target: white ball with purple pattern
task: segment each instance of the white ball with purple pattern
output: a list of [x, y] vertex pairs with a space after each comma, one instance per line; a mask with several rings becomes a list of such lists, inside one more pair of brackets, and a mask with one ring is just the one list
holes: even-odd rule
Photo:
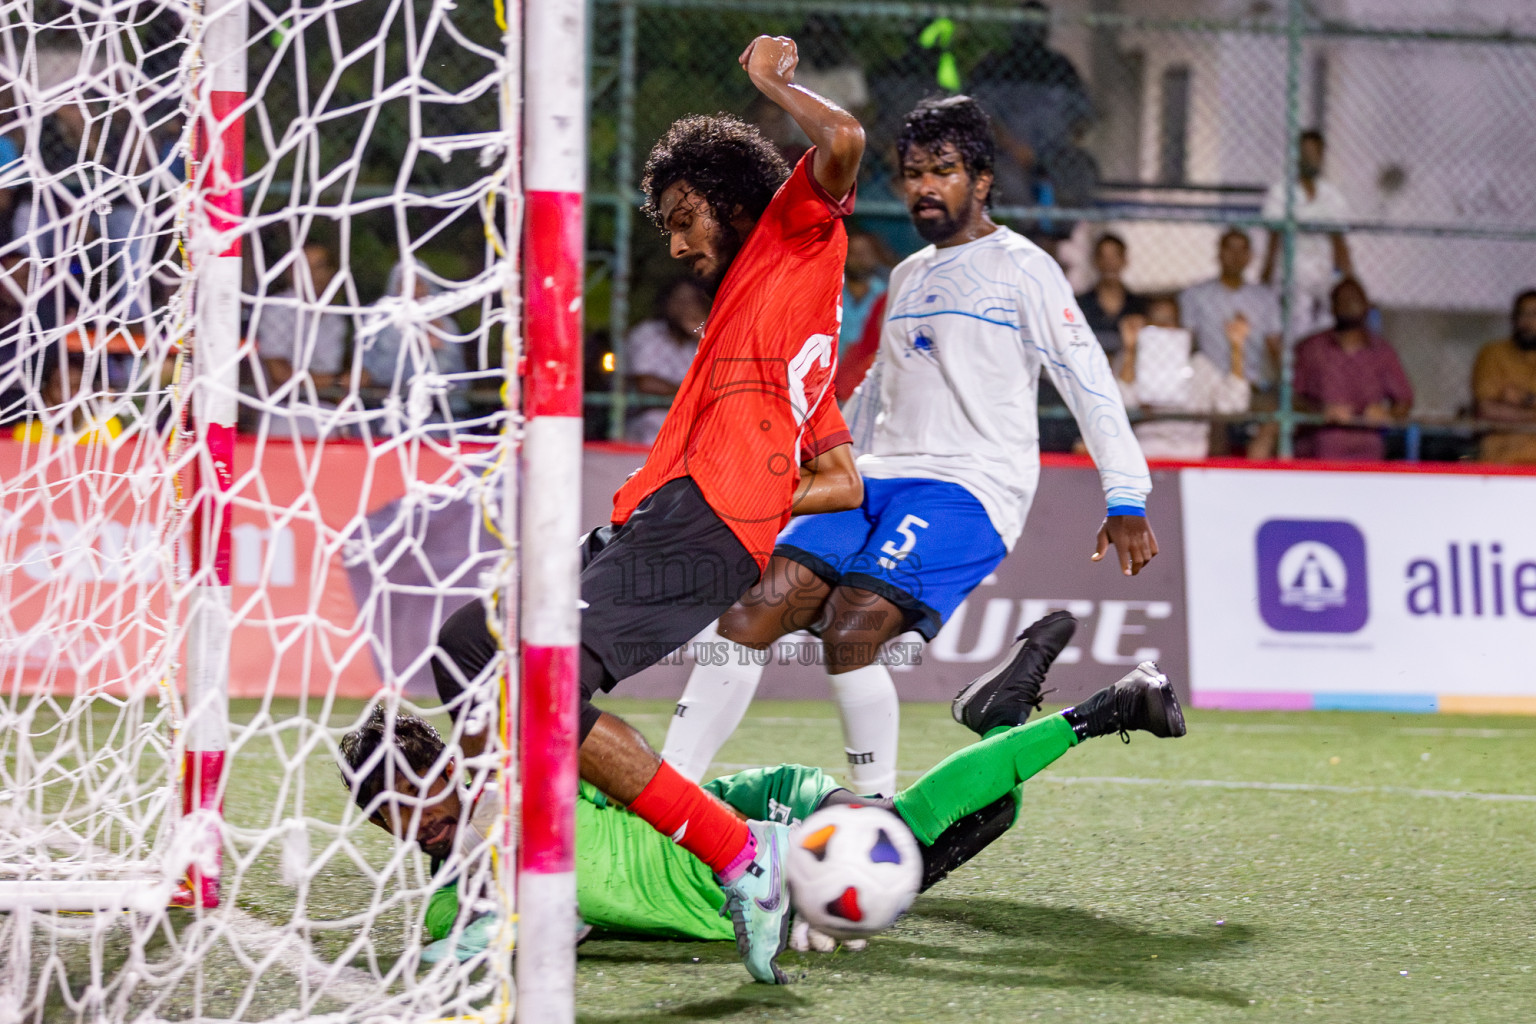
[[918, 842], [904, 822], [886, 809], [870, 805], [850, 804], [826, 807], [813, 813], [791, 832], [787, 871], [789, 889], [797, 914], [817, 930], [844, 940], [866, 937], [891, 927], [911, 904], [922, 882], [923, 870]]

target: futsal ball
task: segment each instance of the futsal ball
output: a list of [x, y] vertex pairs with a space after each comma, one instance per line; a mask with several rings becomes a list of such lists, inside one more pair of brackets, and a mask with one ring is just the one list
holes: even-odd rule
[[922, 882], [922, 861], [917, 841], [908, 827], [897, 816], [880, 807], [854, 804], [827, 807], [813, 813], [791, 832], [787, 872], [790, 894], [798, 915], [816, 929], [839, 939], [864, 938], [889, 928], [908, 909]]

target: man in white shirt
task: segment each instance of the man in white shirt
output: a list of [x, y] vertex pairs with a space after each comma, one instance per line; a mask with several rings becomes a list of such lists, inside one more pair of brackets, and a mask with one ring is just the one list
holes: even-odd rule
[[[1293, 268], [1292, 308], [1289, 341], [1329, 326], [1329, 294], [1336, 281], [1353, 276], [1351, 255], [1345, 236], [1339, 232], [1302, 231], [1296, 237]], [[1299, 136], [1298, 179], [1295, 183], [1277, 182], [1266, 193], [1261, 215], [1268, 220], [1280, 220], [1286, 216], [1287, 188], [1294, 189], [1293, 214], [1300, 225], [1347, 221], [1349, 208], [1340, 190], [1321, 176], [1326, 146], [1322, 133], [1312, 128]], [[1280, 232], [1271, 229], [1261, 279], [1266, 284], [1276, 284], [1282, 245]]]
[[257, 352], [272, 388], [280, 387], [296, 374], [307, 374], [317, 389], [336, 384], [343, 375], [349, 323], [345, 314], [325, 310], [326, 293], [337, 271], [336, 259], [327, 245], [310, 241], [303, 246], [303, 260], [295, 263], [292, 282], [289, 288], [271, 297], [272, 301], [262, 304], [257, 325]]
[[[959, 96], [921, 103], [908, 115], [898, 145], [906, 203], [918, 232], [933, 244], [903, 261], [892, 273], [879, 356], [850, 406], [875, 406], [873, 428], [856, 464], [865, 481], [865, 501], [857, 510], [802, 517], [782, 533], [763, 579], [699, 639], [720, 647], [696, 666], [668, 733], [664, 757], [684, 774], [700, 777], [751, 701], [765, 660], [752, 656], [789, 632], [814, 628], [823, 641], [832, 691], [843, 726], [851, 790], [888, 795], [894, 787], [898, 708], [894, 684], [879, 656], [882, 644], [911, 629], [930, 641], [965, 596], [1001, 563], [1023, 528], [1039, 477], [1037, 389], [1044, 368], [1071, 409], [1100, 470], [1108, 511], [1098, 533], [1095, 561], [1114, 543], [1123, 573], [1134, 576], [1157, 552], [1156, 541], [1144, 515], [1152, 480], [1130, 427], [1109, 363], [1057, 263], [1034, 243], [989, 219], [995, 148], [988, 117], [972, 98]], [[1074, 621], [1062, 612], [1027, 629], [1007, 658], [1009, 669], [967, 688], [955, 701], [955, 718], [979, 732], [1020, 722], [998, 709], [1036, 706], [1045, 665], [1070, 637]]]
[[[628, 378], [631, 387], [637, 394], [670, 398], [675, 395], [686, 376], [697, 352], [711, 304], [709, 293], [692, 278], [678, 278], [666, 288], [659, 304], [659, 316], [636, 325], [625, 338]], [[649, 446], [654, 442], [667, 415], [667, 407], [644, 406], [631, 413], [626, 423], [625, 440]]]

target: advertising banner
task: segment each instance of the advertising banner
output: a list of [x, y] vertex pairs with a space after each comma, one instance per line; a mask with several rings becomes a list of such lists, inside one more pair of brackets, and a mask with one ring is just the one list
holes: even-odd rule
[[[453, 506], [458, 468], [424, 446], [416, 452], [336, 442], [240, 439], [235, 445], [231, 541], [231, 697], [333, 692], [340, 696], [369, 697], [382, 685], [381, 664], [400, 671], [416, 692], [432, 692], [422, 654], [436, 630], [433, 615], [445, 615], [471, 597], [484, 556], [476, 557], [479, 517], [471, 505]], [[43, 673], [61, 673], [82, 688], [118, 690], [135, 682], [170, 600], [160, 522], [147, 522], [139, 490], [151, 485], [134, 472], [134, 451], [127, 446], [99, 453], [87, 472], [38, 465], [38, 447], [0, 439], [0, 481], [5, 481], [0, 538], [9, 557], [6, 607], [0, 621], [0, 673], [27, 691]], [[402, 501], [410, 505], [409, 515], [396, 515]]]
[[[902, 635], [888, 650], [888, 663], [903, 700], [948, 701], [966, 683], [996, 662], [1024, 627], [1053, 609], [1069, 609], [1081, 622], [1075, 641], [1060, 656], [1047, 685], [1056, 689], [1047, 700], [1064, 703], [1080, 699], [1123, 675], [1140, 660], [1158, 660], [1184, 693], [1187, 667], [1180, 504], [1177, 470], [1155, 472], [1150, 512], [1162, 553], [1138, 577], [1122, 576], [1111, 552], [1102, 563], [1089, 561], [1104, 512], [1104, 497], [1097, 472], [1087, 458], [1047, 457], [1038, 492], [1022, 537], [994, 574], [973, 591], [930, 645], [914, 634]], [[777, 644], [757, 695], [768, 698], [825, 699], [829, 693], [819, 640], [799, 633]], [[583, 523], [598, 526], [610, 516], [612, 492], [643, 461], [644, 451], [617, 445], [589, 445], [584, 473]], [[618, 696], [679, 697], [693, 664], [688, 649], [627, 680], [614, 691]]]
[[1433, 711], [1536, 711], [1536, 674], [1529, 657], [1536, 637], [1536, 534], [1531, 528], [1536, 500], [1536, 476], [1416, 472], [1335, 472], [1189, 468], [1181, 473], [1192, 688], [1197, 706], [1280, 709], [1343, 708]]

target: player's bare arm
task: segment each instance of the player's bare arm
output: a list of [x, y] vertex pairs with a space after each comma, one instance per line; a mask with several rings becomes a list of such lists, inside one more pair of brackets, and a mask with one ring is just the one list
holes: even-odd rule
[[832, 196], [842, 200], [854, 187], [865, 144], [864, 131], [856, 118], [825, 98], [793, 83], [798, 57], [796, 43], [788, 37], [763, 35], [752, 41], [739, 57], [739, 62], [760, 92], [788, 112], [817, 148], [812, 170], [818, 183]]
[[800, 477], [791, 514], [798, 515], [843, 511], [859, 507], [863, 500], [863, 482], [856, 468], [851, 444], [842, 444], [825, 452], [802, 464], [800, 471]]
[[1102, 560], [1112, 543], [1115, 547], [1123, 575], [1135, 576], [1158, 554], [1158, 545], [1149, 521], [1143, 516], [1119, 515], [1106, 517], [1098, 532], [1095, 551], [1091, 559], [1096, 562]]

